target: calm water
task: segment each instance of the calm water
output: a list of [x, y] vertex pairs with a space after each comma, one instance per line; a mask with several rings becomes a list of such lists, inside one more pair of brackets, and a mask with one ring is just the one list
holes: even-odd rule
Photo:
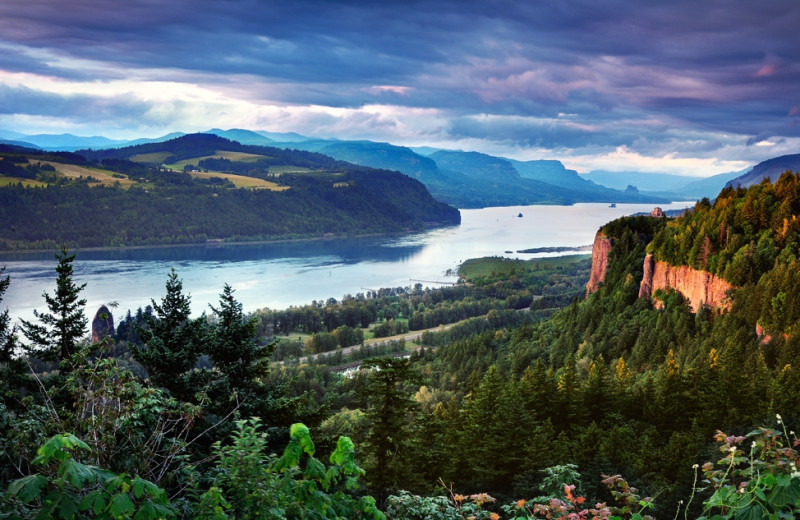
[[[216, 302], [225, 282], [235, 289], [235, 295], [247, 311], [265, 308], [280, 309], [385, 287], [409, 286], [419, 281], [435, 288], [437, 281], [456, 281], [456, 276], [447, 273], [466, 259], [493, 255], [522, 258], [548, 255], [517, 254], [517, 250], [553, 246], [579, 246], [591, 244], [597, 229], [603, 224], [620, 216], [651, 210], [653, 205], [620, 204], [614, 209], [605, 204], [577, 204], [573, 206], [523, 206], [462, 210], [462, 222], [460, 226], [401, 236], [210, 247], [180, 247], [109, 251], [78, 251], [74, 266], [75, 282], [88, 284], [81, 295], [87, 299], [87, 314], [91, 317], [100, 305], [116, 302], [120, 305], [114, 313], [118, 317], [161, 298], [170, 268], [175, 268], [183, 282], [184, 292], [191, 295], [193, 312], [199, 314]], [[12, 281], [0, 308], [8, 308], [13, 319], [33, 319], [33, 309], [46, 310], [42, 292], [54, 293], [56, 260], [52, 254], [32, 254], [0, 255], [0, 267], [4, 265]], [[676, 209], [694, 205], [690, 203], [673, 203], [663, 209]]]

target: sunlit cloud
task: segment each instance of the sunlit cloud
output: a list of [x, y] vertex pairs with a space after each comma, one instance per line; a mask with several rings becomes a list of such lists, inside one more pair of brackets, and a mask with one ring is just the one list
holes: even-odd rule
[[386, 141], [400, 145], [472, 150], [518, 158], [557, 158], [584, 172], [598, 168], [708, 174], [752, 164], [780, 153], [797, 153], [800, 136], [800, 64], [798, 60], [800, 13], [789, 0], [766, 0], [758, 5], [741, 0], [661, 5], [624, 0], [605, 5], [580, 1], [570, 9], [555, 9], [548, 3], [439, 2], [410, 5], [394, 0], [373, 4], [299, 0], [283, 3], [202, 1], [167, 3], [143, 0], [114, 4], [101, 0], [83, 0], [66, 9], [59, 0], [12, 0], [0, 3], [0, 130], [28, 133], [75, 133], [122, 138], [153, 137], [175, 131], [192, 132], [214, 127], [293, 132], [309, 136]]

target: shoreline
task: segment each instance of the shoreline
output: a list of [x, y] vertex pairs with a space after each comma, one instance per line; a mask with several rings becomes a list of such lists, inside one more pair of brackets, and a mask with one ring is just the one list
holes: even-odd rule
[[[271, 239], [263, 240], [245, 240], [227, 241], [223, 239], [210, 239], [200, 243], [186, 243], [119, 246], [97, 246], [68, 248], [69, 253], [90, 252], [122, 252], [132, 250], [179, 248], [199, 247], [208, 248], [218, 248], [226, 246], [259, 245], [316, 241], [330, 241], [344, 239], [354, 239], [375, 237], [408, 235], [432, 229], [444, 229], [453, 225], [432, 226], [417, 230], [401, 231], [381, 233], [373, 233], [338, 235], [329, 235]], [[58, 249], [41, 249], [0, 250], [0, 259], [6, 256], [21, 254], [37, 254], [58, 252]]]

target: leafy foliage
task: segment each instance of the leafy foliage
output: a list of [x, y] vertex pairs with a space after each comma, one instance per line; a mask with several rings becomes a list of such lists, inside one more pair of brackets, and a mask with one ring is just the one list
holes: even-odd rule
[[[46, 515], [104, 515], [112, 497], [119, 496], [118, 516], [139, 514], [150, 500], [186, 518], [380, 518], [379, 502], [392, 518], [621, 518], [671, 517], [698, 518], [796, 517], [800, 492], [795, 436], [784, 429], [753, 429], [778, 412], [794, 423], [800, 416], [800, 341], [796, 329], [796, 251], [792, 237], [795, 209], [790, 206], [785, 238], [771, 226], [783, 203], [767, 204], [771, 192], [792, 199], [797, 176], [784, 176], [777, 185], [725, 191], [714, 205], [701, 200], [693, 214], [675, 221], [635, 217], [612, 222], [602, 229], [613, 241], [604, 285], [588, 297], [575, 299], [587, 269], [577, 264], [563, 270], [485, 260], [492, 268], [470, 276], [470, 283], [433, 291], [419, 287], [387, 289], [247, 317], [226, 285], [217, 306], [192, 329], [189, 302], [174, 271], [168, 278], [166, 297], [126, 325], [119, 345], [80, 345], [68, 359], [69, 373], [55, 379], [33, 374], [40, 394], [23, 385], [6, 389], [0, 412], [3, 481], [10, 484], [4, 497], [12, 518], [34, 518], [57, 497], [59, 506]], [[373, 322], [416, 324], [468, 316], [481, 309], [485, 313], [444, 331], [424, 334], [426, 347], [405, 359], [375, 358], [347, 377], [336, 372], [324, 361], [267, 365], [273, 334], [297, 330], [346, 343]], [[744, 283], [731, 294], [731, 309], [691, 308], [677, 291], [662, 291], [659, 308], [637, 296], [645, 250], [691, 254], [697, 242], [696, 258], [715, 266], [731, 251], [723, 271], [742, 268]], [[738, 248], [703, 251], [714, 239], [687, 242], [686, 237], [711, 222], [743, 222], [744, 214], [757, 224], [724, 234]], [[125, 360], [109, 356], [126, 341], [146, 365], [155, 388], [122, 367]], [[45, 467], [30, 451], [67, 430], [75, 433], [51, 446]], [[142, 495], [130, 494], [138, 482], [135, 474], [170, 493], [166, 504], [142, 482]], [[716, 434], [722, 453], [714, 458], [710, 439], [717, 427], [734, 434]], [[305, 346], [297, 340], [284, 353], [298, 358]], [[165, 348], [159, 359], [142, 356], [153, 345]], [[322, 432], [314, 441], [300, 420]], [[703, 468], [704, 481], [699, 481], [699, 462], [716, 458]], [[138, 342], [128, 325], [140, 321]], [[328, 362], [345, 361], [339, 350]], [[270, 454], [275, 446], [285, 446], [280, 456]], [[22, 368], [0, 359], [11, 372]], [[317, 452], [333, 452], [326, 463]], [[9, 284], [0, 280], [0, 296]]]
[[40, 472], [14, 481], [9, 486], [5, 497], [7, 512], [2, 516], [12, 520], [35, 519], [59, 519], [68, 520], [89, 518], [108, 519], [139, 519], [144, 520], [171, 519], [176, 517], [176, 511], [170, 504], [165, 491], [149, 481], [140, 478], [114, 473], [92, 465], [82, 463], [76, 457], [77, 453], [90, 451], [89, 446], [72, 434], [61, 434], [53, 437], [40, 447], [33, 464], [41, 468]]
[[[706, 510], [700, 520], [723, 518], [743, 519], [758, 518], [793, 518], [800, 514], [800, 473], [798, 466], [800, 455], [792, 446], [797, 446], [799, 441], [788, 439], [785, 430], [781, 432], [781, 418], [778, 414], [779, 429], [760, 428], [742, 436], [729, 436], [719, 431], [715, 437], [720, 445], [719, 449], [723, 456], [715, 465], [707, 463], [702, 467], [706, 480], [714, 492], [705, 502]], [[746, 441], [750, 441], [749, 452], [746, 446]], [[713, 510], [720, 513], [708, 516]]]
[[344, 518], [380, 520], [385, 518], [371, 497], [354, 498], [351, 494], [358, 486], [358, 478], [365, 473], [355, 462], [353, 443], [346, 437], [341, 437], [330, 457], [331, 466], [327, 467], [314, 457], [315, 447], [307, 427], [299, 423], [291, 426], [290, 440], [281, 457], [266, 455], [266, 436], [259, 431], [260, 419], [254, 418], [247, 421], [238, 421], [236, 430], [232, 436], [232, 444], [223, 446], [219, 443], [214, 446], [217, 456], [215, 485], [204, 494], [196, 512], [197, 518], [238, 518], [257, 519], [320, 518], [339, 519]]

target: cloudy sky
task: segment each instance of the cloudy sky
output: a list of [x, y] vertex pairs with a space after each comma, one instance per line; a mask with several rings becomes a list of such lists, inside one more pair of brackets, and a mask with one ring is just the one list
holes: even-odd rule
[[767, 158], [800, 151], [800, 4], [795, 0], [575, 0], [453, 1], [379, 0], [341, 1], [309, 0], [1, 0], [0, 5], [0, 130], [24, 133], [68, 133], [116, 138], [155, 137], [174, 131], [193, 132], [215, 127], [291, 132], [312, 136], [387, 141], [395, 144], [481, 151], [521, 159], [555, 158], [583, 173], [595, 169], [653, 171], [702, 176], [741, 169]]

